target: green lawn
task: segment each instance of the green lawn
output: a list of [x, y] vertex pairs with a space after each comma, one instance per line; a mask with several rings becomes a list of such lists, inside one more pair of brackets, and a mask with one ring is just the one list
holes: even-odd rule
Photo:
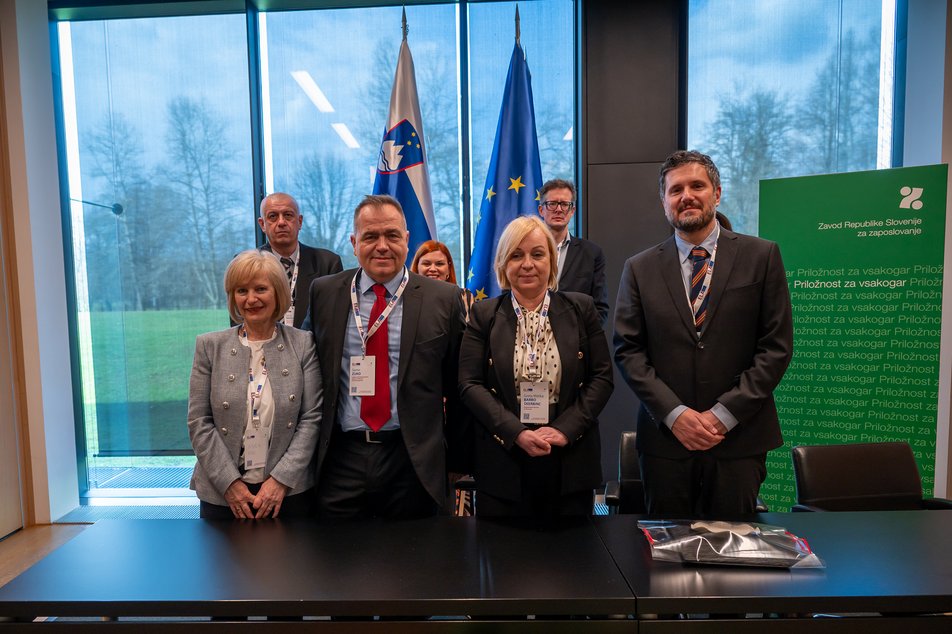
[[198, 334], [223, 329], [229, 325], [226, 309], [124, 312], [95, 312], [90, 314], [95, 385], [95, 397], [86, 394], [85, 400], [106, 403], [165, 401], [187, 400], [188, 383], [194, 351], [195, 338]]

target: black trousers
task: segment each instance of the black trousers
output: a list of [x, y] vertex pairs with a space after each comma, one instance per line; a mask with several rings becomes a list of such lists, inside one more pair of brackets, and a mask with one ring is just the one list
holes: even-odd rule
[[648, 512], [653, 515], [662, 515], [670, 519], [681, 518], [706, 517], [728, 518], [754, 514], [760, 487], [766, 476], [766, 454], [733, 459], [718, 459], [706, 452], [696, 452], [691, 457], [684, 459], [670, 459], [644, 454], [639, 456]]
[[368, 436], [362, 432], [345, 432], [335, 429], [318, 480], [316, 512], [321, 519], [340, 520], [377, 518], [398, 519], [413, 519], [436, 515], [439, 507], [420, 482], [411, 461], [400, 431], [377, 432]]
[[571, 515], [591, 515], [593, 507], [593, 490], [589, 489], [562, 494], [562, 447], [553, 447], [551, 454], [532, 458], [520, 450], [516, 450], [517, 459], [520, 463], [521, 489], [520, 499], [512, 500], [492, 495], [484, 491], [478, 490], [479, 484], [477, 477], [477, 494], [475, 500], [475, 512], [476, 516], [513, 517], [551, 517]]

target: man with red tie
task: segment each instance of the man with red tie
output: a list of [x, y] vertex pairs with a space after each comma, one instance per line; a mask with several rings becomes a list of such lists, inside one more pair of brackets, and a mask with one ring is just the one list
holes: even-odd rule
[[665, 215], [675, 231], [673, 237], [629, 259], [624, 266], [616, 303], [615, 326], [615, 362], [641, 403], [637, 421], [637, 443], [649, 512], [669, 517], [732, 516], [754, 513], [759, 488], [766, 475], [766, 452], [783, 444], [773, 393], [792, 357], [793, 335], [790, 298], [780, 251], [775, 243], [722, 229], [714, 218], [721, 195], [719, 172], [710, 157], [698, 152], [678, 151], [667, 159], [660, 171], [660, 193]]
[[352, 242], [360, 267], [316, 280], [310, 290], [310, 312], [305, 324], [315, 335], [324, 384], [323, 416], [316, 460], [318, 483], [316, 490], [318, 516], [329, 519], [382, 518], [416, 518], [435, 514], [446, 498], [446, 439], [462, 421], [457, 392], [458, 351], [464, 325], [459, 288], [409, 272], [405, 267], [409, 235], [400, 202], [387, 195], [366, 196], [355, 209]]

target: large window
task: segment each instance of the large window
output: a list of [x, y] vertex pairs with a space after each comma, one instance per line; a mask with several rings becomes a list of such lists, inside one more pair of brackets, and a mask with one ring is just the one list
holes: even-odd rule
[[720, 168], [723, 182], [722, 210], [740, 232], [756, 234], [758, 229], [759, 183], [760, 179], [873, 169], [890, 166], [892, 71], [894, 2], [876, 0], [789, 0], [765, 2], [742, 0], [692, 0], [689, 5], [688, 146], [709, 153]]
[[[256, 182], [267, 191], [287, 191], [298, 198], [305, 218], [301, 241], [339, 252], [346, 266], [356, 264], [349, 242], [354, 204], [371, 189], [401, 40], [401, 6], [163, 17], [113, 17], [123, 9], [112, 6], [109, 18], [57, 23], [65, 165], [67, 169], [76, 331], [88, 484], [91, 489], [186, 486], [193, 459], [186, 428], [186, 402], [195, 335], [228, 325], [221, 281], [226, 264], [236, 252], [255, 245]], [[450, 2], [406, 7], [426, 141], [439, 239], [450, 245], [460, 277], [469, 255], [468, 218], [480, 205], [464, 196], [470, 182], [478, 193], [486, 177], [515, 31], [514, 2]], [[535, 105], [544, 177], [574, 177], [575, 35], [573, 0], [539, 0], [520, 3], [522, 41], [534, 79]], [[184, 13], [210, 4], [181, 2]], [[130, 11], [149, 11], [148, 5], [137, 4]]]
[[58, 27], [65, 143], [68, 162], [76, 315], [89, 488], [132, 486], [128, 466], [184, 467], [193, 461], [185, 424], [188, 380], [195, 334], [227, 326], [221, 272], [234, 253], [255, 241], [247, 210], [253, 206], [251, 163], [247, 43], [243, 15], [228, 15], [61, 23]]

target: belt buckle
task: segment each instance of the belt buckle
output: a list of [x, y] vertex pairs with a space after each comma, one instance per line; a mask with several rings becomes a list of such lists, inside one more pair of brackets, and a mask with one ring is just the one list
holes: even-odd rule
[[372, 439], [372, 434], [377, 433], [370, 430], [364, 430], [365, 439], [366, 443], [371, 444], [383, 444], [382, 441]]

